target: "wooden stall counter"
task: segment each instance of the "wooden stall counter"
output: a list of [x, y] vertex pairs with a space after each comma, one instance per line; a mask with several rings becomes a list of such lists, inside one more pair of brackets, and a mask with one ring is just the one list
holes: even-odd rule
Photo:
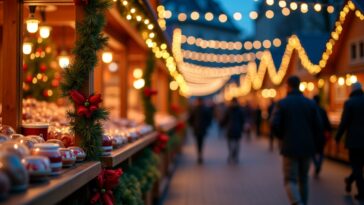
[[101, 159], [103, 167], [110, 168], [112, 168], [120, 164], [129, 158], [136, 153], [140, 151], [151, 144], [152, 143], [157, 139], [158, 133], [154, 131], [150, 133], [133, 142], [126, 145], [118, 149], [112, 151], [111, 155], [110, 156], [106, 156]]
[[41, 184], [31, 184], [27, 191], [23, 193], [13, 194], [6, 200], [0, 203], [0, 205], [46, 205], [55, 204], [59, 202], [89, 182], [93, 179], [100, 173], [101, 169], [101, 162], [83, 162], [85, 163], [76, 164], [74, 167], [66, 169], [60, 175], [56, 177], [52, 177], [48, 182]]

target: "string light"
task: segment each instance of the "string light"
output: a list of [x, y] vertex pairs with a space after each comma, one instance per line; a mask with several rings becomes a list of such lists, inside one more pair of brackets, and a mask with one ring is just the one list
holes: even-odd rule
[[223, 14], [220, 14], [219, 16], [219, 20], [221, 23], [225, 23], [226, 22], [228, 18], [227, 19], [227, 15]]
[[233, 14], [233, 18], [237, 21], [240, 21], [242, 18], [242, 14], [240, 12], [236, 12]]
[[208, 11], [205, 15], [205, 19], [208, 21], [212, 21], [214, 17], [213, 13], [209, 12]]
[[271, 10], [267, 10], [265, 14], [268, 19], [272, 19], [274, 16], [274, 12]]
[[301, 13], [307, 13], [308, 11], [308, 5], [306, 3], [302, 3], [300, 9], [301, 9]]
[[286, 7], [287, 6], [287, 2], [283, 0], [280, 0], [279, 2], [279, 6], [282, 8]]
[[105, 63], [111, 63], [113, 59], [113, 55], [112, 52], [106, 51], [102, 53], [102, 61]]
[[249, 13], [249, 17], [253, 20], [257, 19], [258, 17], [258, 13], [256, 11], [252, 11]]
[[291, 10], [295, 11], [296, 10], [298, 9], [298, 4], [295, 2], [291, 2], [290, 5]]
[[322, 8], [321, 4], [317, 3], [314, 5], [314, 8], [316, 12], [320, 12], [322, 9]]
[[200, 16], [198, 12], [194, 11], [193, 11], [190, 16], [191, 16], [191, 19], [194, 20], [198, 20]]

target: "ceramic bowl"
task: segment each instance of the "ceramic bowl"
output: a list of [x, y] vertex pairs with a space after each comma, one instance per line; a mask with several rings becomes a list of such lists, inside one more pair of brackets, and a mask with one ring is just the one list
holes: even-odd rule
[[39, 156], [44, 156], [49, 158], [47, 159], [49, 159], [52, 171], [51, 175], [58, 175], [62, 168], [62, 158], [61, 154], [59, 150], [60, 149], [58, 144], [50, 143], [37, 143], [32, 150], [32, 155]]
[[21, 160], [24, 157], [29, 155], [30, 153], [28, 147], [21, 143], [17, 141], [8, 141], [1, 144], [0, 145], [0, 149], [3, 153], [4, 152], [17, 155]]
[[11, 140], [17, 140], [21, 138], [24, 138], [24, 135], [20, 134], [11, 134], [10, 137]]
[[76, 161], [76, 156], [72, 150], [68, 148], [60, 148], [59, 150], [61, 154], [62, 158], [62, 161], [63, 167], [70, 167], [74, 165]]
[[123, 138], [119, 135], [114, 135], [112, 136], [111, 137], [112, 141], [112, 145], [114, 149], [121, 147], [123, 144]]
[[81, 148], [76, 146], [70, 146], [72, 147], [67, 147], [72, 150], [76, 157], [76, 162], [81, 162], [85, 160], [86, 159], [86, 155], [85, 151]]
[[10, 180], [11, 186], [11, 191], [15, 192], [19, 192], [27, 190], [29, 179], [28, 173], [24, 166], [21, 162], [18, 156], [14, 154], [2, 154], [0, 157], [0, 163], [3, 165], [0, 167], [0, 171], [6, 173], [6, 174]]
[[46, 141], [43, 139], [44, 138], [38, 135], [27, 135], [29, 136], [25, 136], [31, 138], [37, 142], [38, 143], [43, 143]]
[[40, 136], [45, 140], [47, 140], [48, 133], [48, 129], [49, 125], [48, 123], [29, 123], [27, 124], [23, 124], [22, 127], [22, 133], [25, 135], [36, 135]]
[[112, 142], [112, 140], [110, 136], [108, 135], [103, 135], [102, 144], [102, 155], [105, 156], [109, 156], [111, 153], [113, 149]]
[[0, 171], [0, 201], [6, 199], [8, 197], [10, 190], [11, 187], [10, 180], [6, 174], [4, 172]]
[[3, 134], [0, 134], [0, 143], [2, 143], [10, 140], [11, 139], [7, 136]]
[[0, 125], [0, 134], [2, 134], [6, 136], [9, 136], [16, 133], [14, 129], [15, 128], [10, 127], [12, 126], [6, 125]]
[[51, 173], [51, 167], [50, 162], [48, 158], [43, 156], [28, 156], [22, 159], [22, 163], [25, 167], [27, 170], [31, 181], [37, 182], [38, 181], [43, 181], [48, 179], [48, 175], [52, 174]]
[[60, 148], [65, 148], [65, 147], [64, 143], [60, 140], [56, 139], [50, 139], [45, 142], [47, 143], [53, 143], [58, 144]]
[[22, 144], [23, 144], [28, 147], [29, 150], [31, 150], [34, 146], [37, 142], [38, 143], [35, 139], [28, 137], [24, 137], [22, 138], [18, 138], [17, 141]]

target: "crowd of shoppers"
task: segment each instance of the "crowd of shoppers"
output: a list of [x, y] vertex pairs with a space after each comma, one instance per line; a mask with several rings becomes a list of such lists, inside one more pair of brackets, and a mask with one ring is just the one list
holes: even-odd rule
[[[299, 91], [300, 80], [297, 76], [290, 76], [287, 81], [287, 89], [288, 93], [285, 98], [277, 102], [272, 100], [267, 110], [267, 119], [269, 123], [269, 147], [273, 152], [274, 144], [274, 139], [278, 139], [282, 161], [284, 184], [289, 200], [292, 205], [308, 205], [308, 179], [310, 164], [312, 160], [314, 167], [314, 173], [315, 177], [319, 177], [322, 167], [324, 156], [324, 148], [327, 141], [332, 138], [332, 128], [326, 111], [321, 105], [321, 100], [319, 96], [314, 96], [313, 100], [306, 97]], [[247, 102], [245, 106], [241, 106], [237, 98], [233, 98], [227, 107], [223, 102], [217, 106], [205, 106], [202, 98], [197, 98], [196, 103], [190, 111], [189, 122], [194, 132], [197, 146], [198, 159], [198, 163], [203, 163], [202, 153], [205, 136], [214, 116], [217, 121], [221, 131], [218, 133], [226, 136], [228, 147], [228, 162], [236, 165], [239, 161], [240, 139], [244, 136], [249, 140], [252, 135], [252, 130], [255, 128], [257, 138], [261, 135], [261, 127], [263, 119], [262, 111], [259, 106], [254, 109], [250, 102]], [[352, 91], [349, 98], [345, 103], [340, 125], [335, 138], [338, 144], [346, 132], [345, 142], [346, 147], [349, 151], [349, 160], [352, 168], [352, 172], [345, 180], [347, 193], [351, 191], [351, 186], [355, 182], [358, 192], [355, 198], [359, 200], [364, 200], [364, 181], [363, 177], [364, 161], [364, 93], [360, 83], [354, 83], [352, 86]]]

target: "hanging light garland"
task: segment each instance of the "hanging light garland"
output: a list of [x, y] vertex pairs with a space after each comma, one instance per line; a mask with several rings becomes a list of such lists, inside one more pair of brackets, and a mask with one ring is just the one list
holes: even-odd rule
[[[331, 37], [326, 44], [326, 49], [323, 53], [318, 65], [312, 63], [306, 53], [300, 42], [299, 38], [294, 35], [288, 39], [288, 43], [279, 68], [275, 68], [275, 66], [270, 52], [266, 51], [263, 55], [258, 68], [255, 63], [249, 63], [247, 73], [246, 75], [241, 77], [241, 81], [240, 86], [241, 95], [247, 95], [253, 87], [256, 91], [261, 88], [263, 83], [264, 77], [267, 72], [273, 84], [277, 85], [281, 84], [283, 79], [286, 75], [293, 51], [296, 50], [303, 67], [311, 74], [316, 74], [320, 72], [326, 65], [329, 58], [333, 51], [333, 47], [339, 39], [341, 35], [343, 28], [343, 23], [345, 22], [347, 15], [351, 12], [355, 12], [355, 16], [363, 21], [364, 17], [363, 13], [359, 10], [357, 10], [355, 4], [351, 0], [347, 2], [347, 3], [340, 12], [339, 18], [336, 22], [334, 31], [331, 33]], [[330, 76], [330, 82], [334, 82], [337, 80], [336, 76]], [[340, 81], [340, 84], [345, 85], [345, 80], [343, 77]], [[355, 76], [353, 79], [349, 78], [351, 82], [355, 82]], [[303, 89], [304, 84], [300, 85]]]
[[[120, 12], [127, 20], [131, 22], [135, 25], [141, 30], [142, 36], [145, 41], [146, 45], [151, 49], [154, 54], [156, 58], [163, 59], [168, 70], [170, 74], [179, 85], [181, 95], [186, 95], [188, 88], [182, 74], [178, 72], [176, 62], [172, 54], [168, 51], [167, 47], [167, 43], [162, 39], [157, 38], [156, 35], [158, 32], [158, 25], [154, 25], [152, 18], [145, 15], [148, 12], [143, 11], [142, 6], [139, 5], [138, 2], [132, 1], [123, 0], [121, 1], [116, 1], [117, 7]], [[159, 27], [163, 30], [165, 29], [165, 25], [158, 20]], [[159, 5], [157, 9], [158, 13], [165, 13]]]
[[[180, 22], [184, 22], [189, 19], [193, 21], [212, 21], [216, 19], [221, 23], [227, 23], [232, 20], [237, 21], [241, 21], [243, 18], [243, 14], [240, 12], [234, 12], [232, 18], [227, 14], [223, 13], [217, 15], [210, 11], [204, 13], [196, 11], [192, 11], [191, 13], [179, 12], [181, 13], [175, 13], [170, 10], [166, 10], [164, 6], [160, 5], [157, 9], [159, 18], [165, 28], [166, 23], [165, 19], [170, 19], [174, 17]], [[293, 1], [288, 4], [286, 0], [281, 0], [277, 3], [282, 9], [282, 14], [285, 16], [289, 16], [293, 12], [298, 11], [304, 14], [311, 10], [318, 12], [326, 12], [329, 14], [333, 14], [336, 8], [331, 4], [314, 3], [296, 2]], [[252, 20], [256, 20], [259, 16], [258, 11], [249, 11], [249, 18]], [[267, 10], [263, 16], [269, 19], [274, 18], [275, 14], [273, 10]], [[266, 4], [269, 6], [274, 6], [275, 2], [271, 0], [266, 0]]]

